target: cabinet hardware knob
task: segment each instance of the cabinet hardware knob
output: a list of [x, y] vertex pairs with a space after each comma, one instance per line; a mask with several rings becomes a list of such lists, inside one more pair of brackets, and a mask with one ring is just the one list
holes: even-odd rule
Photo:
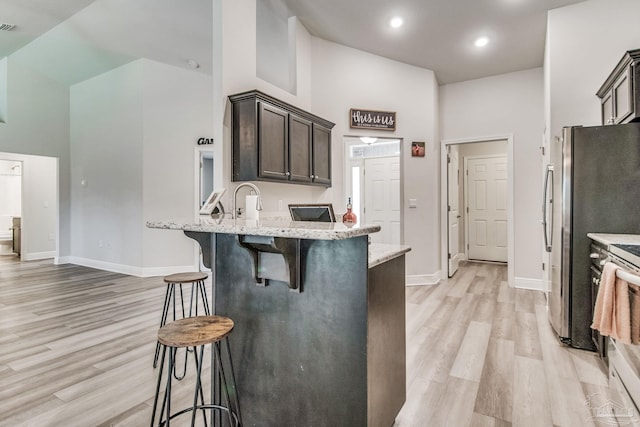
[[315, 175], [310, 175], [310, 178], [313, 179], [315, 178]]
[[286, 176], [290, 176], [290, 172], [286, 172], [285, 174]]

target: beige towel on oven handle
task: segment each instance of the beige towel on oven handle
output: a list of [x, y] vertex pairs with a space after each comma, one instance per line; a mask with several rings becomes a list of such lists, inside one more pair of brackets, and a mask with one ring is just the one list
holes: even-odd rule
[[596, 297], [596, 302], [594, 308], [593, 322], [591, 328], [599, 331], [601, 335], [606, 336], [611, 335], [615, 328], [614, 322], [616, 305], [615, 302], [615, 292], [616, 272], [619, 267], [614, 264], [609, 262], [604, 265], [603, 271], [601, 275], [598, 293]]
[[594, 309], [594, 315], [593, 322], [591, 327], [599, 331], [602, 336], [609, 336], [625, 344], [631, 344], [631, 312], [630, 308], [628, 283], [624, 280], [618, 278], [616, 273], [619, 267], [613, 263], [607, 262], [604, 266]]

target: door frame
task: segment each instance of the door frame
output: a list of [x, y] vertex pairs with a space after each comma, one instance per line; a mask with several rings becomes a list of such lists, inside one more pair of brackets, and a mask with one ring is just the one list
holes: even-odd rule
[[[217, 156], [213, 146], [211, 145], [194, 147], [194, 184], [193, 188], [194, 192], [193, 197], [193, 216], [195, 221], [198, 222], [200, 217], [199, 208], [200, 210], [199, 204], [201, 189], [201, 160], [204, 152], [212, 152], [214, 189], [218, 188], [220, 186], [216, 187], [216, 171], [217, 167], [216, 160]], [[194, 254], [193, 252], [194, 265], [199, 266], [199, 271], [205, 271], [210, 272], [211, 270], [205, 266], [204, 266], [201, 255], [201, 249], [198, 244], [194, 244]]]
[[[53, 156], [22, 154], [7, 152], [0, 152], [0, 159], [12, 161], [18, 161], [22, 162], [21, 189], [21, 202], [22, 206], [21, 219], [21, 246], [20, 261], [28, 261], [52, 258], [55, 265], [63, 264], [68, 262], [67, 257], [60, 257], [61, 227], [60, 202], [60, 158]], [[30, 175], [35, 170], [33, 166], [34, 158], [46, 158], [55, 162], [54, 175], [52, 178], [55, 182], [55, 194], [52, 200], [53, 206], [48, 207], [52, 210], [53, 221], [55, 224], [55, 250], [50, 252], [43, 252], [33, 253], [30, 245], [31, 225], [33, 222], [33, 214], [30, 210], [28, 201], [32, 186]], [[68, 243], [71, 244], [71, 238], [69, 237]]]
[[445, 140], [441, 140], [440, 152], [441, 156], [440, 179], [441, 188], [440, 193], [440, 214], [441, 271], [448, 272], [448, 217], [447, 213], [448, 181], [447, 148], [450, 145], [473, 143], [489, 142], [503, 140], [507, 140], [507, 218], [508, 224], [507, 231], [508, 235], [507, 250], [507, 264], [508, 286], [514, 287], [514, 208], [513, 179], [514, 175], [513, 160], [513, 134], [506, 134], [480, 137], [466, 138]]
[[[364, 159], [361, 160], [351, 161], [349, 151], [351, 146], [364, 144], [359, 139], [368, 136], [377, 139], [374, 143], [379, 142], [392, 141], [397, 140], [399, 149], [398, 155], [400, 163], [400, 179], [399, 188], [401, 204], [400, 205], [400, 242], [404, 245], [404, 233], [405, 213], [403, 199], [404, 201], [404, 158], [403, 137], [397, 136], [354, 135], [345, 134], [342, 138], [343, 144], [343, 154], [344, 192], [343, 199], [346, 204], [347, 198], [353, 194], [351, 168], [354, 166], [360, 166], [360, 192], [362, 200], [364, 201]], [[364, 216], [358, 218], [363, 220]], [[366, 206], [363, 204], [362, 209]], [[389, 157], [387, 156], [379, 156], [382, 157]]]
[[[460, 261], [466, 259], [466, 252], [460, 252], [459, 244], [461, 231], [460, 228], [460, 219], [462, 218], [464, 207], [459, 205], [460, 193], [460, 172], [464, 169], [460, 169], [459, 164], [459, 150], [455, 150], [458, 165], [456, 179], [457, 183], [453, 184], [449, 181], [452, 163], [448, 160], [454, 150], [451, 150], [452, 144], [446, 147], [448, 159], [447, 160], [447, 216], [446, 220], [447, 226], [447, 267], [446, 274], [447, 278], [451, 278], [455, 273], [458, 270]], [[451, 224], [452, 213], [456, 210], [448, 210], [454, 199], [450, 199], [450, 190], [455, 187], [456, 189], [458, 199], [457, 208], [458, 215], [457, 216], [458, 251], [454, 255], [451, 251], [451, 245], [448, 243], [451, 242], [451, 238], [452, 222]], [[454, 264], [456, 270], [452, 272]], [[464, 192], [463, 194], [463, 202], [464, 200]], [[451, 258], [449, 258], [450, 254], [452, 254]]]

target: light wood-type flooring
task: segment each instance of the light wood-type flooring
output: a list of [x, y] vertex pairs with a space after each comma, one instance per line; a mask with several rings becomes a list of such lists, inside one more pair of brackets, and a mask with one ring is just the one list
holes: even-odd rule
[[[544, 295], [539, 292], [508, 288], [506, 281], [506, 266], [465, 262], [454, 277], [435, 286], [407, 287], [407, 400], [395, 423], [397, 427], [447, 426], [565, 426], [616, 425], [615, 420], [594, 416], [592, 402], [615, 398], [609, 389], [607, 371], [595, 354], [567, 348], [559, 344], [548, 323]], [[50, 261], [18, 262], [15, 257], [2, 256], [0, 260], [0, 426], [144, 426], [149, 424], [157, 371], [152, 366], [155, 341], [165, 290], [161, 278], [139, 278], [72, 265], [55, 266]], [[179, 403], [190, 401], [193, 383], [188, 380], [179, 383], [173, 392]]]

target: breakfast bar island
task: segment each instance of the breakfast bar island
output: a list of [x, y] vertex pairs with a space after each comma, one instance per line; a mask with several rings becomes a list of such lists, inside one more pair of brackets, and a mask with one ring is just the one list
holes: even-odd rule
[[341, 223], [304, 222], [280, 220], [241, 220], [201, 217], [198, 221], [185, 223], [159, 221], [146, 223], [149, 228], [180, 230], [201, 245], [204, 265], [212, 269], [213, 303], [215, 314], [231, 317], [236, 324], [230, 341], [244, 426], [391, 426], [405, 400], [406, 390], [405, 299], [405, 254], [410, 250], [407, 246], [369, 244], [368, 234], [379, 232], [380, 226], [347, 226]]

